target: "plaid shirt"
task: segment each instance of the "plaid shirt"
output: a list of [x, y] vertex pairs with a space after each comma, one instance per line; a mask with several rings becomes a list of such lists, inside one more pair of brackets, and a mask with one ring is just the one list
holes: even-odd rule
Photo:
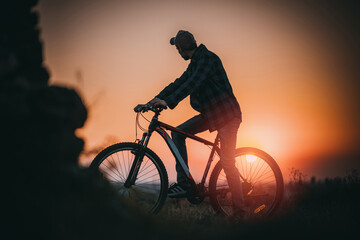
[[156, 97], [165, 100], [169, 108], [171, 109], [175, 108], [177, 104], [190, 94], [190, 102], [192, 107], [202, 115], [209, 123], [209, 129], [211, 132], [222, 127], [228, 122], [234, 118], [241, 118], [241, 112], [240, 107], [235, 97], [223, 66], [219, 57], [210, 51], [202, 44], [196, 49], [192, 57], [191, 61], [186, 71], [177, 79], [162, 90]]

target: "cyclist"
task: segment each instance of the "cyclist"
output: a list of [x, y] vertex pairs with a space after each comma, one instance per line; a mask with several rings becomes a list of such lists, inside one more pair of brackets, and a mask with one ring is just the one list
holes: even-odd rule
[[[191, 60], [185, 72], [177, 79], [162, 90], [155, 98], [148, 102], [152, 106], [167, 106], [171, 109], [175, 108], [179, 102], [190, 94], [190, 105], [201, 114], [193, 117], [177, 127], [179, 129], [188, 133], [195, 134], [208, 130], [211, 132], [217, 130], [219, 134], [221, 151], [220, 156], [220, 161], [225, 172], [232, 196], [234, 214], [239, 215], [244, 215], [242, 188], [240, 178], [235, 163], [235, 153], [237, 132], [242, 119], [240, 107], [234, 95], [228, 78], [221, 61], [217, 55], [210, 51], [202, 43], [198, 46], [193, 35], [189, 31], [180, 30], [175, 37], [170, 39], [170, 44], [175, 46], [181, 56], [184, 60]], [[168, 191], [168, 197], [186, 197], [190, 189], [190, 185], [187, 177], [178, 163], [176, 163], [177, 177], [177, 183], [171, 185]], [[186, 137], [176, 132], [172, 132], [172, 138], [186, 164], [188, 163], [187, 152], [185, 142]]]

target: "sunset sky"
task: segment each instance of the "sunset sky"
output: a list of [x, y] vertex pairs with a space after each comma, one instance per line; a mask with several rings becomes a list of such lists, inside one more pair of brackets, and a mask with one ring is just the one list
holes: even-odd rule
[[[85, 139], [87, 149], [102, 144], [108, 136], [114, 136], [120, 141], [135, 141], [135, 114], [132, 109], [135, 105], [149, 101], [166, 86], [182, 74], [189, 62], [184, 61], [169, 41], [181, 28], [192, 32], [198, 43], [202, 43], [221, 58], [243, 113], [243, 122], [239, 129], [237, 146], [250, 146], [259, 148], [271, 154], [279, 164], [286, 179], [291, 167], [299, 169], [309, 176], [315, 175], [320, 177], [344, 175], [347, 169], [359, 168], [360, 154], [360, 110], [359, 83], [351, 68], [355, 64], [351, 47], [352, 26], [343, 26], [337, 18], [331, 23], [332, 13], [323, 9], [321, 5], [297, 4], [279, 4], [280, 1], [187, 1], [151, 1], [79, 0], [67, 1], [41, 0], [39, 6], [41, 35], [44, 45], [45, 64], [51, 75], [50, 83], [75, 88], [82, 97], [89, 110], [89, 117], [85, 127], [77, 133]], [[164, 111], [159, 119], [175, 127], [196, 114], [189, 104], [188, 97], [176, 109]], [[208, 148], [189, 140], [190, 168], [198, 179], [205, 166]], [[170, 175], [174, 176], [174, 160], [160, 138], [154, 135], [149, 146], [163, 159]], [[198, 135], [213, 140], [215, 134], [208, 132]], [[145, 115], [151, 119], [151, 114]]]

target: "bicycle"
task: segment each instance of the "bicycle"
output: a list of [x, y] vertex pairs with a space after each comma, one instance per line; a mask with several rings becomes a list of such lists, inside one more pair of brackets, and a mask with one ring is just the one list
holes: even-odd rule
[[[150, 213], [157, 213], [163, 206], [167, 197], [168, 185], [168, 177], [167, 172], [162, 161], [152, 150], [147, 147], [153, 132], [159, 133], [166, 142], [172, 153], [191, 183], [191, 190], [186, 199], [193, 204], [199, 204], [208, 196], [212, 207], [218, 214], [229, 216], [233, 215], [232, 208], [231, 192], [227, 184], [226, 176], [221, 166], [221, 161], [217, 162], [211, 173], [208, 186], [205, 186], [208, 174], [215, 155], [219, 155], [220, 150], [219, 143], [219, 138], [217, 134], [214, 143], [199, 137], [182, 131], [158, 120], [162, 108], [146, 104], [139, 105], [134, 109], [137, 113], [135, 126], [139, 126], [139, 114], [149, 111], [155, 112], [147, 130], [143, 134], [142, 139], [131, 142], [118, 143], [108, 147], [99, 153], [91, 163], [90, 168], [96, 170], [105, 178], [112, 183], [119, 193], [137, 204]], [[236, 148], [236, 164], [242, 184], [245, 205], [248, 217], [267, 216], [273, 214], [278, 207], [283, 196], [284, 186], [281, 170], [273, 158], [262, 150], [250, 147]], [[189, 138], [202, 143], [211, 147], [210, 155], [200, 183], [196, 184], [188, 168], [171, 138], [165, 130], [175, 131]]]

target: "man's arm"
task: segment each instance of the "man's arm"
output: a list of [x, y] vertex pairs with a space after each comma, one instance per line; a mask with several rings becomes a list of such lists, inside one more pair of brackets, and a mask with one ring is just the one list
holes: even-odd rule
[[190, 74], [189, 73], [188, 68], [182, 75], [173, 82], [171, 83], [160, 92], [155, 98], [157, 98], [162, 99], [162, 100], [166, 98], [170, 95], [181, 85], [188, 79]]
[[148, 102], [150, 105], [157, 106], [161, 105], [163, 106], [167, 106], [167, 105], [166, 101], [162, 100], [164, 99], [174, 92], [175, 90], [187, 80], [190, 74], [189, 71], [189, 66], [186, 71], [177, 79], [172, 83], [171, 83], [166, 87], [156, 96], [151, 100]]
[[[163, 98], [163, 99], [171, 109], [175, 108], [178, 103], [194, 91], [202, 84], [205, 79], [207, 79], [211, 71], [211, 59], [209, 58], [204, 58], [200, 59], [193, 73], [185, 79], [185, 78], [180, 82], [182, 83], [174, 86], [175, 87], [171, 86], [171, 93], [169, 90], [169, 94]], [[170, 85], [167, 87], [170, 87], [171, 83]], [[174, 85], [176, 82], [175, 80]]]

